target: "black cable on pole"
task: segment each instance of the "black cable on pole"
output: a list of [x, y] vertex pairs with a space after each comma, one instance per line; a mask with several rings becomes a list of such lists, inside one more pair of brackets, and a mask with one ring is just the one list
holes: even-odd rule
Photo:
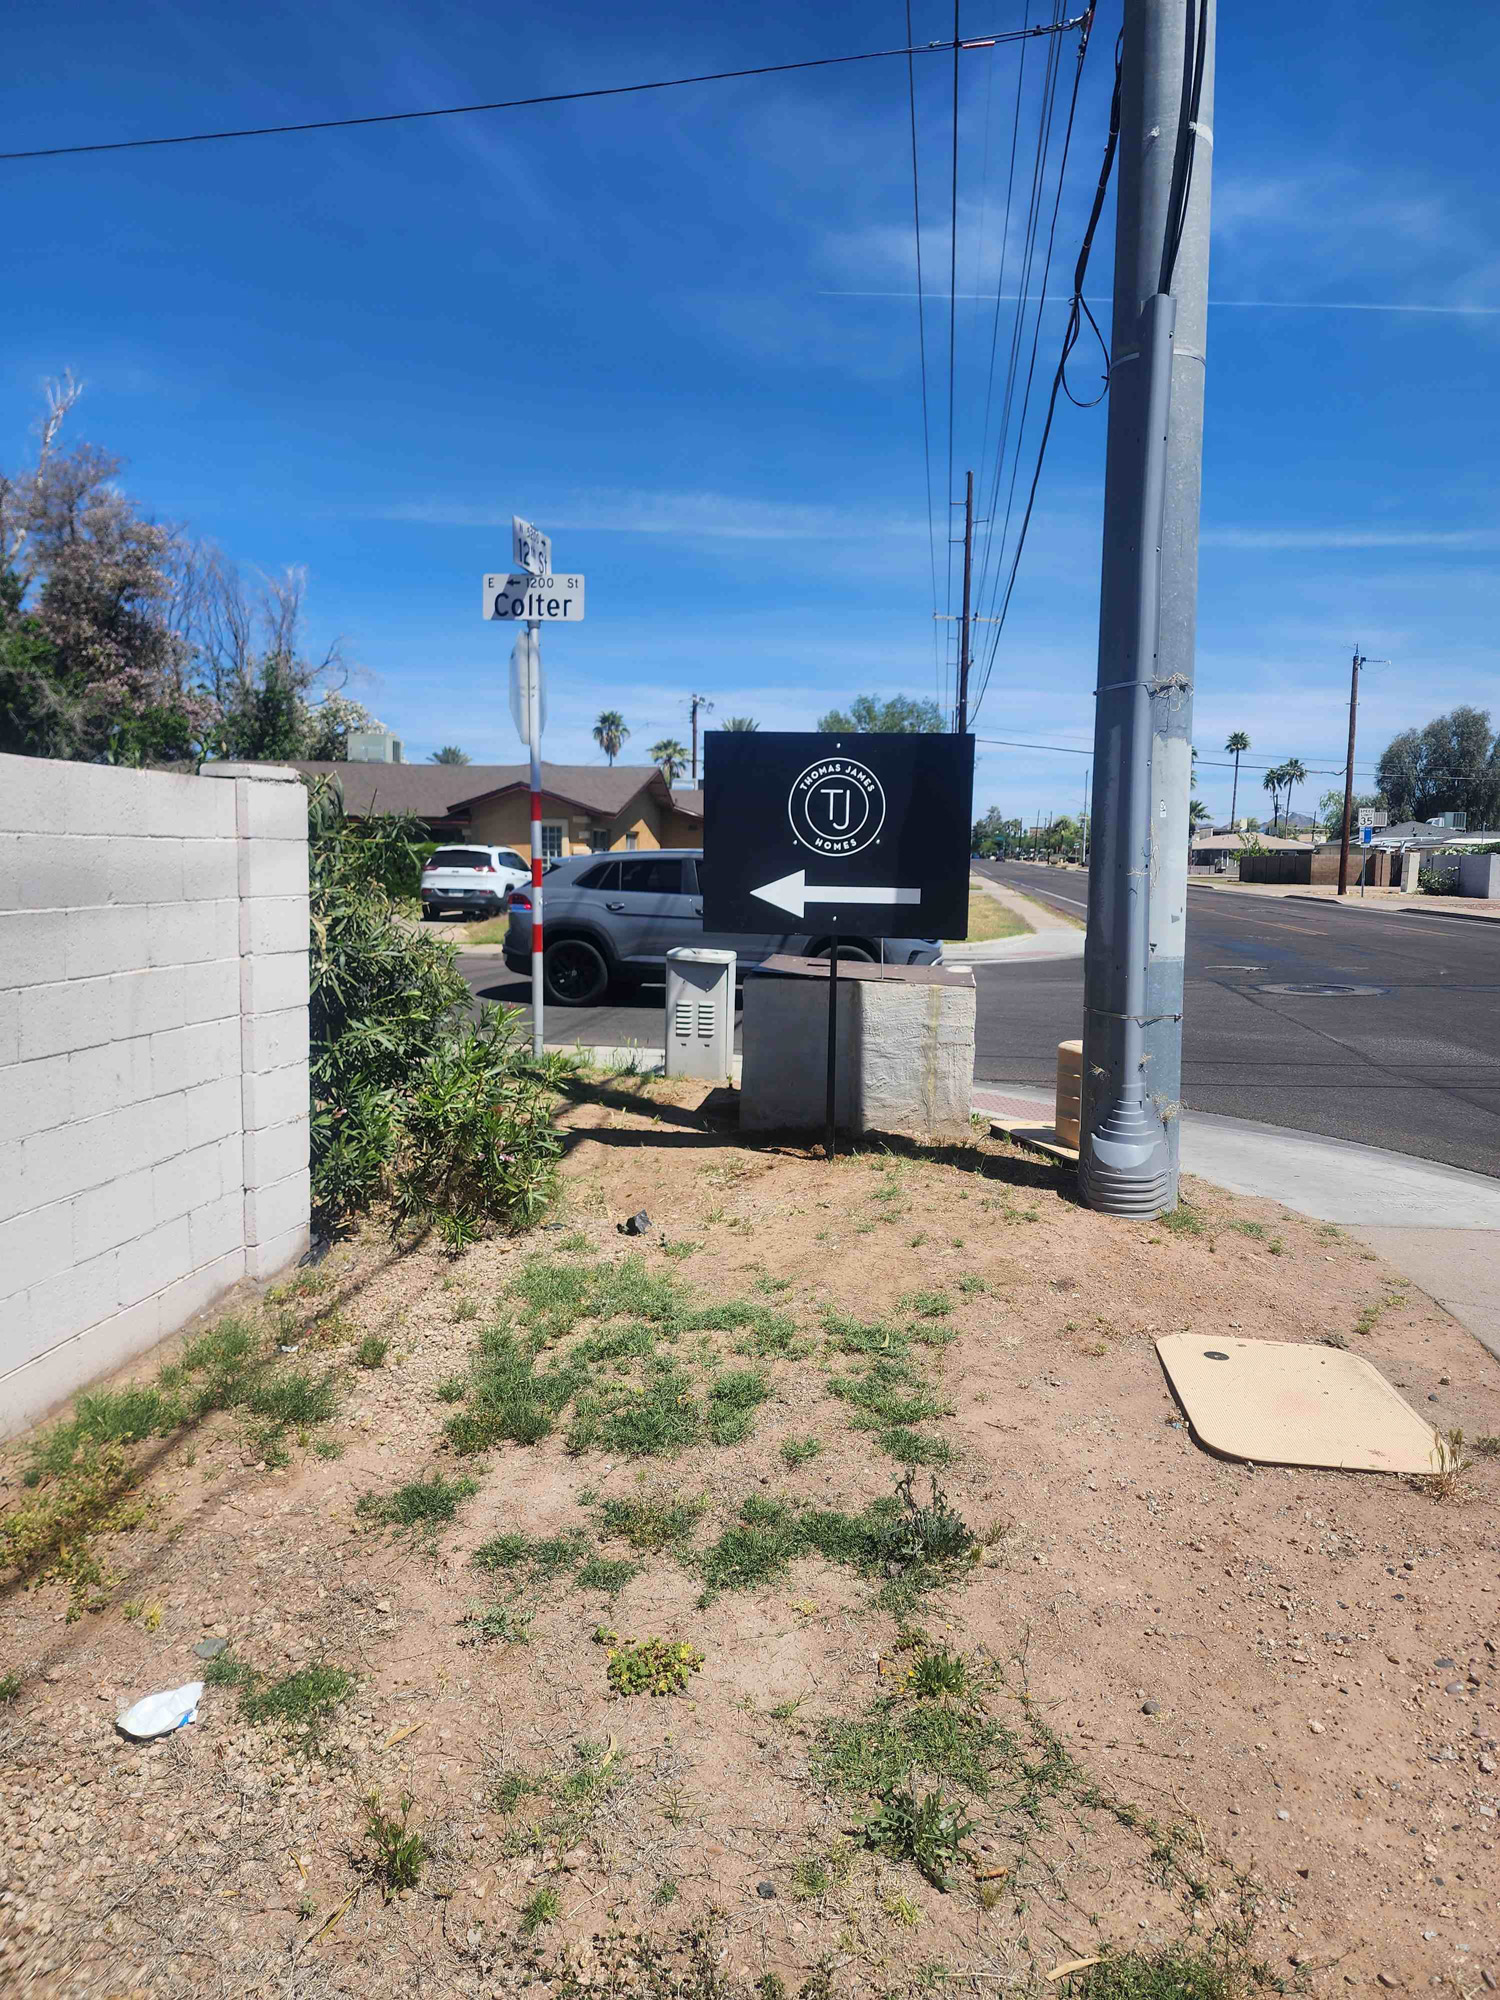
[[[907, 55], [912, 165], [914, 228], [916, 269], [922, 417], [929, 545], [930, 574], [934, 616], [934, 641], [936, 692], [941, 700], [943, 692], [940, 639], [936, 619], [938, 604], [936, 576], [931, 469], [931, 449], [927, 366], [925, 348], [925, 314], [920, 217], [919, 172], [913, 53], [909, 47]], [[907, 44], [912, 42], [911, 0], [906, 0]]]
[[[907, 55], [944, 53], [951, 45], [945, 40], [923, 44], [650, 80], [643, 82], [428, 109], [195, 132], [165, 136], [26, 149], [0, 153], [0, 163], [127, 151], [411, 122], [639, 94], [720, 81], [744, 79], [862, 63]], [[959, 48], [986, 47], [1054, 34], [1077, 23], [1039, 25], [968, 40]]]
[[1206, 57], [1208, 0], [1185, 0], [1184, 68], [1180, 108], [1158, 290], [1170, 293], [1187, 214], [1196, 144], [1196, 131]]

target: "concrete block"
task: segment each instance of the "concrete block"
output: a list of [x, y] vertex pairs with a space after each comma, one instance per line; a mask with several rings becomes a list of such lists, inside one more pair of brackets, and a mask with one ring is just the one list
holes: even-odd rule
[[101, 836], [90, 836], [74, 832], [43, 835], [21, 834], [14, 852], [15, 890], [11, 907], [24, 910], [69, 909], [108, 901], [108, 856], [110, 843]]
[[20, 993], [15, 990], [0, 989], [0, 1066], [8, 1066], [20, 1061]]
[[236, 1187], [216, 1199], [192, 1210], [187, 1218], [190, 1233], [191, 1265], [196, 1268], [243, 1247], [244, 1217], [244, 1193], [242, 1187]]
[[277, 954], [264, 954], [240, 959], [240, 1007], [245, 1014], [270, 1012], [289, 1007], [305, 1007], [309, 997], [309, 954], [305, 947], [297, 951]]
[[0, 912], [0, 977], [9, 987], [16, 988], [63, 981], [66, 977], [68, 912], [58, 909]]
[[139, 966], [179, 968], [221, 955], [215, 952], [213, 939], [198, 914], [203, 905], [179, 902], [151, 906], [144, 912], [145, 954], [138, 958]]
[[216, 1020], [166, 1031], [150, 1038], [153, 1091], [159, 1097], [238, 1073], [236, 1024], [232, 1021]]
[[236, 1249], [215, 1259], [209, 1264], [170, 1285], [159, 1295], [160, 1329], [163, 1338], [181, 1327], [196, 1314], [212, 1306], [245, 1275], [246, 1261], [243, 1249]]
[[273, 896], [306, 896], [308, 888], [308, 852], [305, 838], [296, 840], [248, 839], [239, 843], [239, 892], [242, 898]]
[[240, 839], [305, 840], [307, 835], [307, 792], [296, 773], [292, 773], [290, 783], [263, 775], [236, 780], [237, 829]]
[[[238, 879], [240, 842], [232, 838], [214, 840], [184, 840], [181, 845], [182, 897], [188, 903], [235, 898], [240, 894]], [[221, 799], [225, 794], [217, 788], [210, 788], [212, 795]]]
[[98, 905], [69, 911], [66, 978], [72, 980], [143, 968], [146, 962], [146, 950], [142, 930], [141, 912], [136, 908]]
[[309, 1164], [310, 1120], [305, 1117], [278, 1126], [247, 1132], [244, 1138], [244, 1180], [247, 1187], [267, 1187], [306, 1168]]
[[117, 1309], [116, 1271], [119, 1253], [112, 1250], [83, 1263], [77, 1263], [30, 1288], [26, 1295], [31, 1317], [26, 1351], [14, 1351], [8, 1338], [5, 1352], [15, 1366], [112, 1316]]
[[0, 1070], [0, 1130], [9, 1140], [20, 1141], [69, 1117], [69, 1072], [73, 1058], [66, 1053], [25, 1063], [13, 1064]]
[[182, 899], [182, 842], [163, 838], [130, 837], [110, 839], [107, 844], [107, 896], [88, 898], [135, 906], [154, 903], [176, 902]]
[[67, 1091], [60, 1108], [59, 1124], [65, 1118], [81, 1121], [99, 1117], [128, 1106], [144, 1102], [152, 1093], [151, 1037], [143, 1036], [106, 1043], [91, 1049], [74, 1052], [65, 1059], [68, 1065]]
[[157, 1226], [147, 1234], [120, 1247], [117, 1271], [117, 1296], [120, 1307], [129, 1307], [158, 1294], [194, 1269], [189, 1216], [184, 1215]]
[[99, 1046], [131, 1031], [125, 1025], [120, 996], [115, 990], [112, 977], [69, 981], [21, 989], [20, 998], [20, 1056], [23, 1061]]
[[239, 903], [240, 949], [242, 953], [276, 953], [306, 950], [308, 945], [308, 906], [305, 896], [259, 897]]
[[144, 822], [139, 830], [152, 836], [181, 838], [203, 843], [233, 839], [235, 832], [234, 800], [221, 785], [204, 783], [198, 776], [154, 773], [144, 803]]
[[308, 1114], [310, 1100], [308, 1074], [306, 1065], [291, 1064], [286, 1069], [242, 1076], [242, 1112], [244, 1128], [248, 1131], [282, 1124]]
[[28, 1211], [38, 1204], [38, 1196], [28, 1185], [23, 1169], [23, 1147], [21, 1143], [0, 1138], [0, 1221]]
[[1459, 866], [1460, 892], [1464, 897], [1500, 899], [1500, 854], [1466, 854], [1461, 857]]
[[161, 967], [118, 973], [111, 977], [118, 1011], [119, 1031], [122, 1035], [152, 1034], [185, 1024], [185, 991], [180, 967]]
[[239, 1136], [242, 1129], [241, 1082], [238, 1073], [215, 1078], [187, 1091], [184, 1097], [185, 1143], [190, 1149], [225, 1138]]
[[12, 911], [22, 908], [20, 869], [21, 835], [13, 833], [0, 833], [0, 911]]
[[247, 1276], [261, 1282], [274, 1278], [300, 1260], [310, 1246], [310, 1230], [304, 1225], [298, 1225], [263, 1243], [247, 1246], [245, 1253]]
[[153, 1168], [151, 1178], [156, 1221], [162, 1222], [190, 1214], [193, 1209], [215, 1200], [241, 1183], [241, 1151], [239, 1139], [218, 1140], [164, 1159]]
[[307, 1061], [309, 1052], [308, 1010], [304, 1006], [243, 1016], [241, 1034], [241, 1066], [244, 1073], [260, 1073]]
[[[887, 1131], [922, 1137], [968, 1137], [973, 1074], [975, 991], [972, 974], [949, 968], [912, 968], [899, 979], [855, 978], [840, 982], [835, 1083], [836, 1122], [850, 1132]], [[741, 1123], [745, 1129], [817, 1129], [823, 1124], [826, 1095], [827, 975], [801, 978], [746, 980], [744, 994]]]
[[153, 1170], [148, 1167], [115, 1178], [77, 1197], [72, 1204], [74, 1256], [81, 1263], [130, 1240], [150, 1233], [157, 1219], [153, 1198]]
[[86, 769], [75, 765], [62, 766], [53, 760], [7, 755], [0, 757], [0, 832], [18, 834], [66, 833], [71, 828], [68, 815], [73, 802], [65, 797], [59, 780], [63, 773]]
[[[0, 1223], [0, 1300], [9, 1299], [33, 1285], [71, 1267], [73, 1260], [73, 1205], [66, 1200], [24, 1213]], [[6, 1306], [0, 1303], [0, 1327], [6, 1320]], [[0, 1344], [0, 1366], [3, 1366], [3, 1344]]]
[[239, 1017], [240, 962], [237, 957], [225, 957], [182, 968], [182, 994], [185, 1026], [205, 1022]]
[[310, 1181], [308, 1172], [303, 1170], [267, 1187], [255, 1188], [247, 1187], [245, 1197], [245, 1239], [247, 1247], [271, 1241], [291, 1230], [308, 1227], [310, 1212]]

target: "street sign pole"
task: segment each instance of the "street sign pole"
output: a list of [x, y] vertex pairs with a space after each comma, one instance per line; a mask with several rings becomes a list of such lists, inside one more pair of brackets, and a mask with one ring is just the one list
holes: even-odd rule
[[541, 677], [539, 621], [528, 621], [527, 630], [531, 661], [527, 692], [527, 730], [529, 745], [530, 815], [532, 888], [531, 977], [534, 1056], [539, 1060], [544, 1052], [544, 989], [543, 868], [541, 814], [541, 768], [540, 753], [541, 719], [540, 696]]
[[836, 1080], [837, 1058], [837, 984], [839, 973], [839, 953], [838, 938], [836, 932], [831, 939], [828, 957], [829, 971], [829, 997], [827, 1022], [825, 1155], [830, 1162], [836, 1157]]

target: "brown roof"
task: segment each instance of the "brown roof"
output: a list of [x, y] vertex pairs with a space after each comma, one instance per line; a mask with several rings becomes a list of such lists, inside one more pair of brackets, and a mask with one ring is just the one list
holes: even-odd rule
[[[347, 809], [357, 816], [379, 811], [411, 813], [431, 821], [462, 817], [472, 804], [510, 789], [529, 786], [529, 765], [442, 765], [431, 763], [300, 762], [294, 767], [310, 776], [332, 774], [340, 779]], [[582, 766], [542, 762], [543, 790], [586, 810], [611, 819], [644, 790], [652, 790], [664, 806], [671, 796], [657, 766]]]
[[702, 819], [704, 811], [704, 795], [702, 789], [683, 788], [672, 790], [672, 803], [675, 809], [687, 815]]

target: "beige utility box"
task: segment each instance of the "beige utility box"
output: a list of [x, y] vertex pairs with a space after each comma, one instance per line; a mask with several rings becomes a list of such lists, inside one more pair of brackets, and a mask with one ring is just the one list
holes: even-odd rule
[[[839, 963], [835, 1088], [836, 1122], [846, 1132], [884, 1131], [924, 1138], [956, 1138], [970, 1135], [976, 992], [969, 968]], [[828, 998], [828, 961], [783, 955], [770, 958], [747, 974], [743, 992], [741, 1126], [745, 1129], [821, 1130], [825, 1114]]]

